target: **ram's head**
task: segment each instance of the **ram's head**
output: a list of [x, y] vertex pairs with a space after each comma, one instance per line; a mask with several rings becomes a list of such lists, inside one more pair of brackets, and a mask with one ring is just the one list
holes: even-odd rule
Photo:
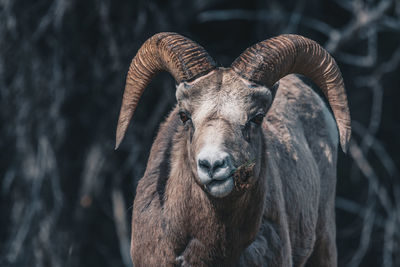
[[179, 109], [178, 113], [186, 135], [186, 146], [189, 157], [189, 164], [196, 177], [196, 182], [201, 186], [213, 197], [221, 198], [229, 195], [240, 181], [237, 174], [244, 170], [247, 175], [256, 179], [259, 175], [264, 146], [262, 127], [262, 122], [272, 103], [275, 93], [275, 83], [281, 78], [291, 73], [303, 74], [315, 82], [323, 91], [333, 110], [339, 129], [342, 148], [346, 150], [350, 132], [346, 95], [339, 70], [333, 59], [316, 43], [298, 35], [283, 35], [256, 44], [249, 48], [233, 62], [230, 68], [217, 68], [213, 60], [201, 46], [182, 36], [174, 33], [159, 33], [145, 42], [131, 63], [128, 75], [118, 124], [116, 146], [118, 147], [123, 138], [130, 120], [144, 89], [156, 73], [163, 70], [169, 71], [178, 83], [176, 94]]

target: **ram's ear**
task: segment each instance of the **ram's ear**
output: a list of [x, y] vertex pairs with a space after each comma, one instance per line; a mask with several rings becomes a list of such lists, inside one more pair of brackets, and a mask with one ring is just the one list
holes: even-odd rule
[[189, 96], [189, 91], [192, 86], [186, 82], [182, 82], [177, 85], [176, 86], [176, 90], [175, 95], [178, 102], [182, 101], [183, 99], [187, 99]]
[[279, 87], [279, 81], [278, 81], [272, 86], [271, 91], [274, 98]]

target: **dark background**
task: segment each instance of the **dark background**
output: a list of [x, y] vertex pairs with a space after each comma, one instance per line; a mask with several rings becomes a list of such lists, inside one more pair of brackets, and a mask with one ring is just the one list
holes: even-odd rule
[[167, 74], [161, 74], [150, 84], [142, 98], [121, 149], [114, 151], [114, 136], [126, 74], [130, 61], [145, 40], [159, 31], [176, 31], [200, 43], [222, 65], [227, 66], [246, 48], [256, 42], [283, 33], [301, 34], [317, 41], [332, 53], [341, 68], [347, 89], [352, 117], [353, 135], [349, 154], [339, 154], [337, 200], [337, 240], [340, 266], [400, 266], [400, 183], [398, 166], [400, 162], [400, 115], [398, 102], [400, 79], [400, 2], [395, 0], [272, 1], [196, 0], [157, 1], [65, 0], [47, 1], [0, 0], [0, 266], [130, 266], [129, 248], [131, 208], [137, 182], [143, 173], [151, 145], [159, 124], [175, 103], [174, 80]]

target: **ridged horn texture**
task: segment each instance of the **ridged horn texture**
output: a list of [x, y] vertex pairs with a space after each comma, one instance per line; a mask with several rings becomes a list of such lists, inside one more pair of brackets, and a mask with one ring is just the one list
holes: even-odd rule
[[135, 109], [144, 90], [155, 74], [161, 71], [168, 71], [175, 79], [177, 83], [193, 80], [207, 73], [216, 68], [216, 63], [201, 46], [187, 38], [175, 33], [171, 33], [165, 32], [154, 35], [145, 42], [134, 57], [130, 65], [126, 80], [126, 84], [119, 117], [116, 135], [116, 143], [115, 150], [119, 146], [124, 136]]
[[351, 134], [351, 127], [350, 114], [343, 80], [339, 69], [335, 61], [328, 52], [315, 42], [299, 35], [285, 34], [277, 37], [262, 41], [248, 48], [232, 63], [231, 68], [239, 75], [248, 80], [271, 87], [279, 80], [285, 76], [294, 73], [301, 74], [311, 79], [316, 85], [320, 87], [326, 98], [327, 98], [332, 109], [339, 129], [340, 139], [340, 143], [343, 151], [346, 152]]

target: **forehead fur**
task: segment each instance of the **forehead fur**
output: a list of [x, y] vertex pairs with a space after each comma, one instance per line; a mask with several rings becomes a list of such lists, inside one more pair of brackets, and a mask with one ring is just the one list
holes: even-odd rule
[[230, 69], [220, 68], [206, 75], [195, 80], [189, 83], [182, 83], [178, 85], [176, 92], [176, 97], [181, 108], [189, 112], [192, 116], [192, 121], [198, 121], [207, 118], [217, 117], [228, 118], [240, 122], [246, 120], [250, 113], [261, 112], [266, 112], [261, 110], [264, 106], [266, 110], [272, 99], [271, 91], [266, 87], [252, 83], [242, 78]]

